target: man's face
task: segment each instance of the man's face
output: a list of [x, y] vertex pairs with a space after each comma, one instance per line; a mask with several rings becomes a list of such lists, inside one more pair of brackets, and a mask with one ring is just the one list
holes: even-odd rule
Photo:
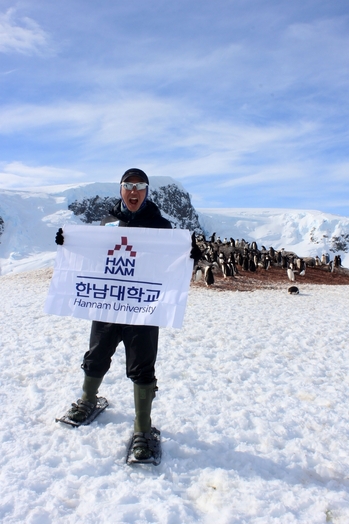
[[[146, 189], [137, 190], [134, 186], [132, 190], [128, 190], [121, 186], [121, 194], [122, 198], [126, 205], [129, 211], [134, 212], [139, 210], [146, 196]], [[131, 183], [144, 182], [140, 177], [136, 176], [131, 176], [124, 182]]]

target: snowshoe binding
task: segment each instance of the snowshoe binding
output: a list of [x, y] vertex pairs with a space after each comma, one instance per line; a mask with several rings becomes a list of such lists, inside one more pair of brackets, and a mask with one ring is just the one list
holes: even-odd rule
[[56, 422], [60, 422], [76, 427], [83, 425], [88, 425], [108, 406], [108, 402], [106, 398], [102, 397], [97, 397], [97, 401], [96, 404], [86, 401], [80, 399], [75, 403], [72, 404], [72, 406], [62, 417], [56, 418]]
[[153, 427], [152, 427], [149, 433], [144, 433], [138, 432], [134, 433], [130, 441], [127, 454], [126, 463], [130, 465], [133, 464], [146, 464], [159, 465], [161, 461], [162, 450], [161, 449], [161, 444], [160, 431]]

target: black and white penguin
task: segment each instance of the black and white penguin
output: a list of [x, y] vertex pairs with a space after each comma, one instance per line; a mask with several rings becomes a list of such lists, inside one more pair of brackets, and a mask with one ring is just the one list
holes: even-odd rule
[[341, 260], [339, 255], [335, 255], [334, 260], [333, 259], [334, 266], [335, 268], [339, 268], [341, 264]]
[[299, 273], [300, 276], [305, 276], [306, 270], [306, 265], [304, 262], [301, 267], [301, 271]]
[[230, 275], [231, 277], [235, 277], [236, 271], [236, 270], [235, 266], [233, 262], [228, 262], [228, 266]]
[[295, 280], [295, 275], [293, 270], [290, 266], [287, 270], [287, 275], [290, 281], [294, 282]]
[[214, 284], [214, 278], [211, 266], [207, 266], [205, 269], [204, 275], [204, 279], [207, 286], [209, 286]]
[[220, 252], [218, 258], [217, 262], [218, 262], [221, 267], [224, 264], [225, 260], [225, 256], [223, 252]]
[[292, 286], [288, 288], [288, 293], [291, 294], [299, 294], [299, 290], [298, 287], [294, 286]]
[[203, 275], [203, 272], [201, 267], [199, 266], [197, 266], [194, 273], [194, 281], [197, 282], [201, 280]]
[[254, 272], [256, 271], [256, 265], [253, 259], [250, 259], [249, 262], [249, 271]]
[[221, 270], [224, 278], [228, 278], [226, 277], [230, 276], [230, 269], [228, 265], [224, 260], [221, 264]]

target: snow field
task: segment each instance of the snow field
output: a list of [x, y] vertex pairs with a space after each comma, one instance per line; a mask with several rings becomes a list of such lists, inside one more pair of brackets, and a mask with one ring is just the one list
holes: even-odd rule
[[219, 523], [345, 523], [349, 522], [348, 439], [349, 434], [348, 397], [348, 290], [346, 286], [301, 286], [299, 296], [287, 295], [287, 282], [284, 290], [261, 290], [250, 293], [223, 292], [193, 287], [190, 292], [183, 330], [161, 329], [157, 370], [159, 391], [153, 405], [153, 422], [163, 433], [163, 463], [158, 467], [130, 467], [125, 464], [125, 454], [133, 423], [133, 403], [132, 384], [125, 376], [124, 348], [119, 347], [100, 390], [111, 405], [91, 426], [74, 429], [55, 423], [53, 419], [79, 397], [82, 378], [80, 364], [89, 339], [90, 321], [44, 315], [43, 307], [52, 271], [45, 269], [1, 277], [0, 342], [1, 376], [0, 465], [0, 519], [4, 524], [24, 522], [31, 524], [61, 523]]

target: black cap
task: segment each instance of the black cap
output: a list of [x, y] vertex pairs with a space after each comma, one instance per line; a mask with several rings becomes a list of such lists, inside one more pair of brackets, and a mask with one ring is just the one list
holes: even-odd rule
[[120, 184], [125, 181], [129, 178], [133, 176], [136, 176], [140, 178], [149, 185], [149, 181], [148, 177], [145, 172], [140, 169], [136, 168], [130, 168], [123, 174], [121, 179]]

